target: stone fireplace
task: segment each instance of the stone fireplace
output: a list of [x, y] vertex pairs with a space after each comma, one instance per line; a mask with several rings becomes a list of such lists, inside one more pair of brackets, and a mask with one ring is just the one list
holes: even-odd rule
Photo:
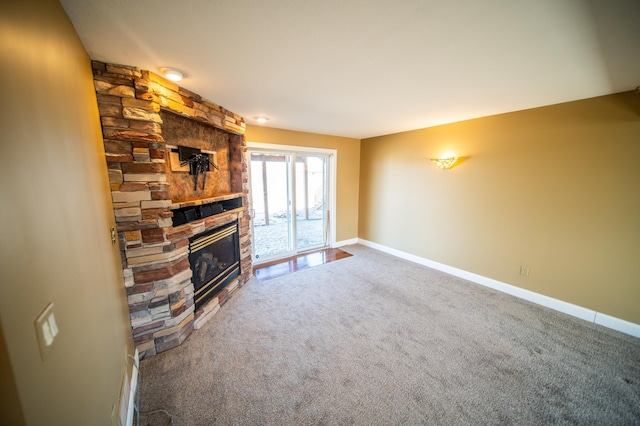
[[[94, 61], [92, 65], [101, 122], [113, 204], [134, 341], [141, 357], [147, 357], [179, 345], [193, 332], [209, 320], [237, 289], [247, 282], [252, 273], [250, 230], [248, 211], [248, 188], [245, 125], [243, 118], [153, 73], [128, 66], [115, 65]], [[192, 244], [221, 230], [229, 233], [231, 228], [236, 232], [230, 241], [227, 234], [219, 236], [235, 253], [211, 251], [195, 264], [197, 256], [192, 255]], [[222, 276], [201, 278], [200, 273], [213, 271], [216, 266]], [[195, 156], [202, 161], [195, 176], [192, 164]]]

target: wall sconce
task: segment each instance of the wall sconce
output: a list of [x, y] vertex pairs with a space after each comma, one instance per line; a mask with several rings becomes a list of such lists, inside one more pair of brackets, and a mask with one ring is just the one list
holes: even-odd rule
[[430, 160], [436, 164], [436, 165], [442, 169], [449, 169], [458, 161], [458, 157], [453, 156], [449, 156], [447, 157], [433, 158]]

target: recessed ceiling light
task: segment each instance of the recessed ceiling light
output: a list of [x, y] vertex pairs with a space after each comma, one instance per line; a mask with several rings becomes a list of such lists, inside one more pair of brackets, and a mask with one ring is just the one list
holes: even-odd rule
[[268, 117], [262, 116], [255, 116], [254, 119], [259, 123], [264, 123], [268, 121], [269, 119]]
[[183, 76], [182, 72], [179, 71], [173, 68], [163, 67], [165, 68], [159, 68], [159, 71], [163, 74], [165, 78], [174, 82], [178, 82], [182, 80]]

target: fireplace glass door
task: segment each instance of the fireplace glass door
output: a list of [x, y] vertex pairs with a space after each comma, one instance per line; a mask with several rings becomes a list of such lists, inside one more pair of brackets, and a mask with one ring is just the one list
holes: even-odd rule
[[250, 175], [251, 179], [251, 197], [254, 263], [258, 264], [266, 261], [328, 246], [329, 238], [328, 179], [329, 159], [328, 155], [313, 153], [285, 152], [274, 152], [250, 149], [251, 163]]
[[194, 286], [194, 299], [196, 310], [238, 276], [240, 272], [238, 225], [236, 221], [190, 239], [190, 251], [189, 258], [190, 266], [193, 272], [192, 279]]

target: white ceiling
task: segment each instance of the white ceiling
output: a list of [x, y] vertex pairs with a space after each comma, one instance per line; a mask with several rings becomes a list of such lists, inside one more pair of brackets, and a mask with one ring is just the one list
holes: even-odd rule
[[270, 116], [269, 127], [360, 138], [370, 137], [630, 90], [640, 85], [640, 0], [313, 0], [60, 0], [92, 59], [134, 66], [156, 72], [159, 67], [168, 66], [180, 69], [187, 77], [179, 84], [238, 114], [254, 125], [257, 115]]

